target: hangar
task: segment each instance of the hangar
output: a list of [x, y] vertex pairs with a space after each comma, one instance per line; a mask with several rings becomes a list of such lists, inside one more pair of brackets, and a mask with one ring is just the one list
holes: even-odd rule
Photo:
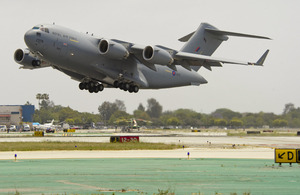
[[0, 125], [8, 125], [6, 126], [13, 125], [18, 125], [22, 123], [23, 122], [27, 122], [31, 123], [33, 121], [33, 117], [35, 109], [34, 105], [0, 105]]

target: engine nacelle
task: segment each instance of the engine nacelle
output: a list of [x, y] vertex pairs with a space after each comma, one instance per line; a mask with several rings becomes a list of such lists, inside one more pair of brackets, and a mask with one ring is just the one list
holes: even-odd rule
[[14, 60], [19, 64], [29, 67], [39, 67], [41, 65], [41, 61], [37, 58], [27, 49], [23, 50], [24, 49], [17, 49], [14, 54]]
[[169, 52], [163, 49], [156, 47], [148, 46], [144, 48], [143, 52], [143, 56], [144, 60], [145, 60], [150, 63], [154, 64], [167, 65], [171, 65], [174, 61], [174, 60]]
[[127, 49], [121, 44], [110, 40], [102, 39], [99, 44], [98, 46], [100, 54], [104, 56], [112, 59], [116, 59], [120, 60], [125, 59], [129, 56], [129, 53]]

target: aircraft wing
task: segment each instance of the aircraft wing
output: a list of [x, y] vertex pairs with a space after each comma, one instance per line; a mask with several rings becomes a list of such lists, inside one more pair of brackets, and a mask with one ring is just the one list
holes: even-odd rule
[[190, 66], [203, 66], [208, 69], [211, 70], [210, 66], [222, 66], [223, 63], [234, 64], [242, 65], [246, 65], [263, 66], [263, 64], [269, 52], [269, 50], [267, 50], [260, 58], [257, 62], [246, 62], [242, 61], [225, 59], [202, 55], [184, 52], [179, 52], [175, 54], [174, 59], [175, 59], [174, 63], [177, 65], [183, 65], [183, 67]]
[[[229, 64], [246, 65], [263, 66], [263, 64], [269, 52], [269, 50], [268, 50], [261, 56], [257, 62], [247, 62], [243, 61], [226, 59], [203, 55], [186, 52], [176, 51], [176, 50], [159, 45], [155, 45], [155, 47], [159, 47], [157, 48], [167, 51], [173, 57], [174, 61], [172, 64], [166, 65], [170, 68], [174, 70], [178, 70], [177, 69], [175, 65], [180, 65], [185, 68], [192, 71], [191, 66], [202, 66], [210, 70], [211, 70], [211, 67], [222, 67], [222, 64], [226, 63]], [[133, 54], [136, 59], [149, 68], [155, 71], [156, 71], [156, 69], [155, 64], [149, 62], [144, 59], [142, 54], [145, 47], [146, 46], [126, 42], [114, 39], [114, 41], [115, 41], [122, 44], [123, 45], [128, 49], [131, 54]]]
[[130, 53], [134, 54], [134, 55], [137, 59], [140, 62], [146, 66], [154, 71], [156, 71], [156, 68], [154, 64], [150, 63], [145, 60], [144, 59], [142, 55], [143, 49], [146, 47], [141, 45], [135, 44], [131, 44], [130, 51]]
[[[211, 56], [202, 55], [185, 52], [182, 52], [178, 51], [158, 45], [156, 46], [167, 51], [173, 55], [174, 61], [171, 65], [168, 65], [171, 69], [176, 70], [175, 64], [176, 65], [180, 65], [185, 68], [189, 70], [191, 70], [191, 66], [202, 66], [210, 70], [211, 70], [211, 67], [222, 67], [222, 64], [227, 63], [229, 64], [246, 65], [263, 66], [263, 64], [269, 52], [269, 50], [268, 50], [261, 56], [257, 62], [249, 62], [234, 60], [219, 58]], [[142, 52], [144, 48], [144, 46], [132, 44], [130, 48], [130, 53], [134, 54], [139, 61], [148, 67], [153, 70], [156, 70], [154, 65], [144, 60], [142, 56]]]

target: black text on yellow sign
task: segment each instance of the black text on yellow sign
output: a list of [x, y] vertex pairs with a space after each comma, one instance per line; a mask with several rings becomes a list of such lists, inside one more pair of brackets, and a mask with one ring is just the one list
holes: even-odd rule
[[44, 132], [42, 131], [35, 131], [34, 134], [34, 136], [40, 137], [44, 136]]
[[298, 154], [300, 150], [296, 149], [275, 149], [275, 163], [296, 163], [298, 159], [297, 157], [298, 155], [297, 156], [297, 152], [298, 150]]
[[68, 129], [67, 132], [75, 132], [75, 129]]

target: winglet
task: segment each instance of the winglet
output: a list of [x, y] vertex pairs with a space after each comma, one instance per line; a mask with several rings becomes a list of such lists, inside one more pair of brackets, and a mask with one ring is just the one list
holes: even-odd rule
[[256, 63], [257, 65], [261, 65], [262, 66], [269, 52], [269, 50], [267, 50]]
[[252, 65], [263, 66], [263, 64], [269, 52], [269, 50], [267, 50], [260, 58], [256, 63], [249, 63], [247, 64]]

